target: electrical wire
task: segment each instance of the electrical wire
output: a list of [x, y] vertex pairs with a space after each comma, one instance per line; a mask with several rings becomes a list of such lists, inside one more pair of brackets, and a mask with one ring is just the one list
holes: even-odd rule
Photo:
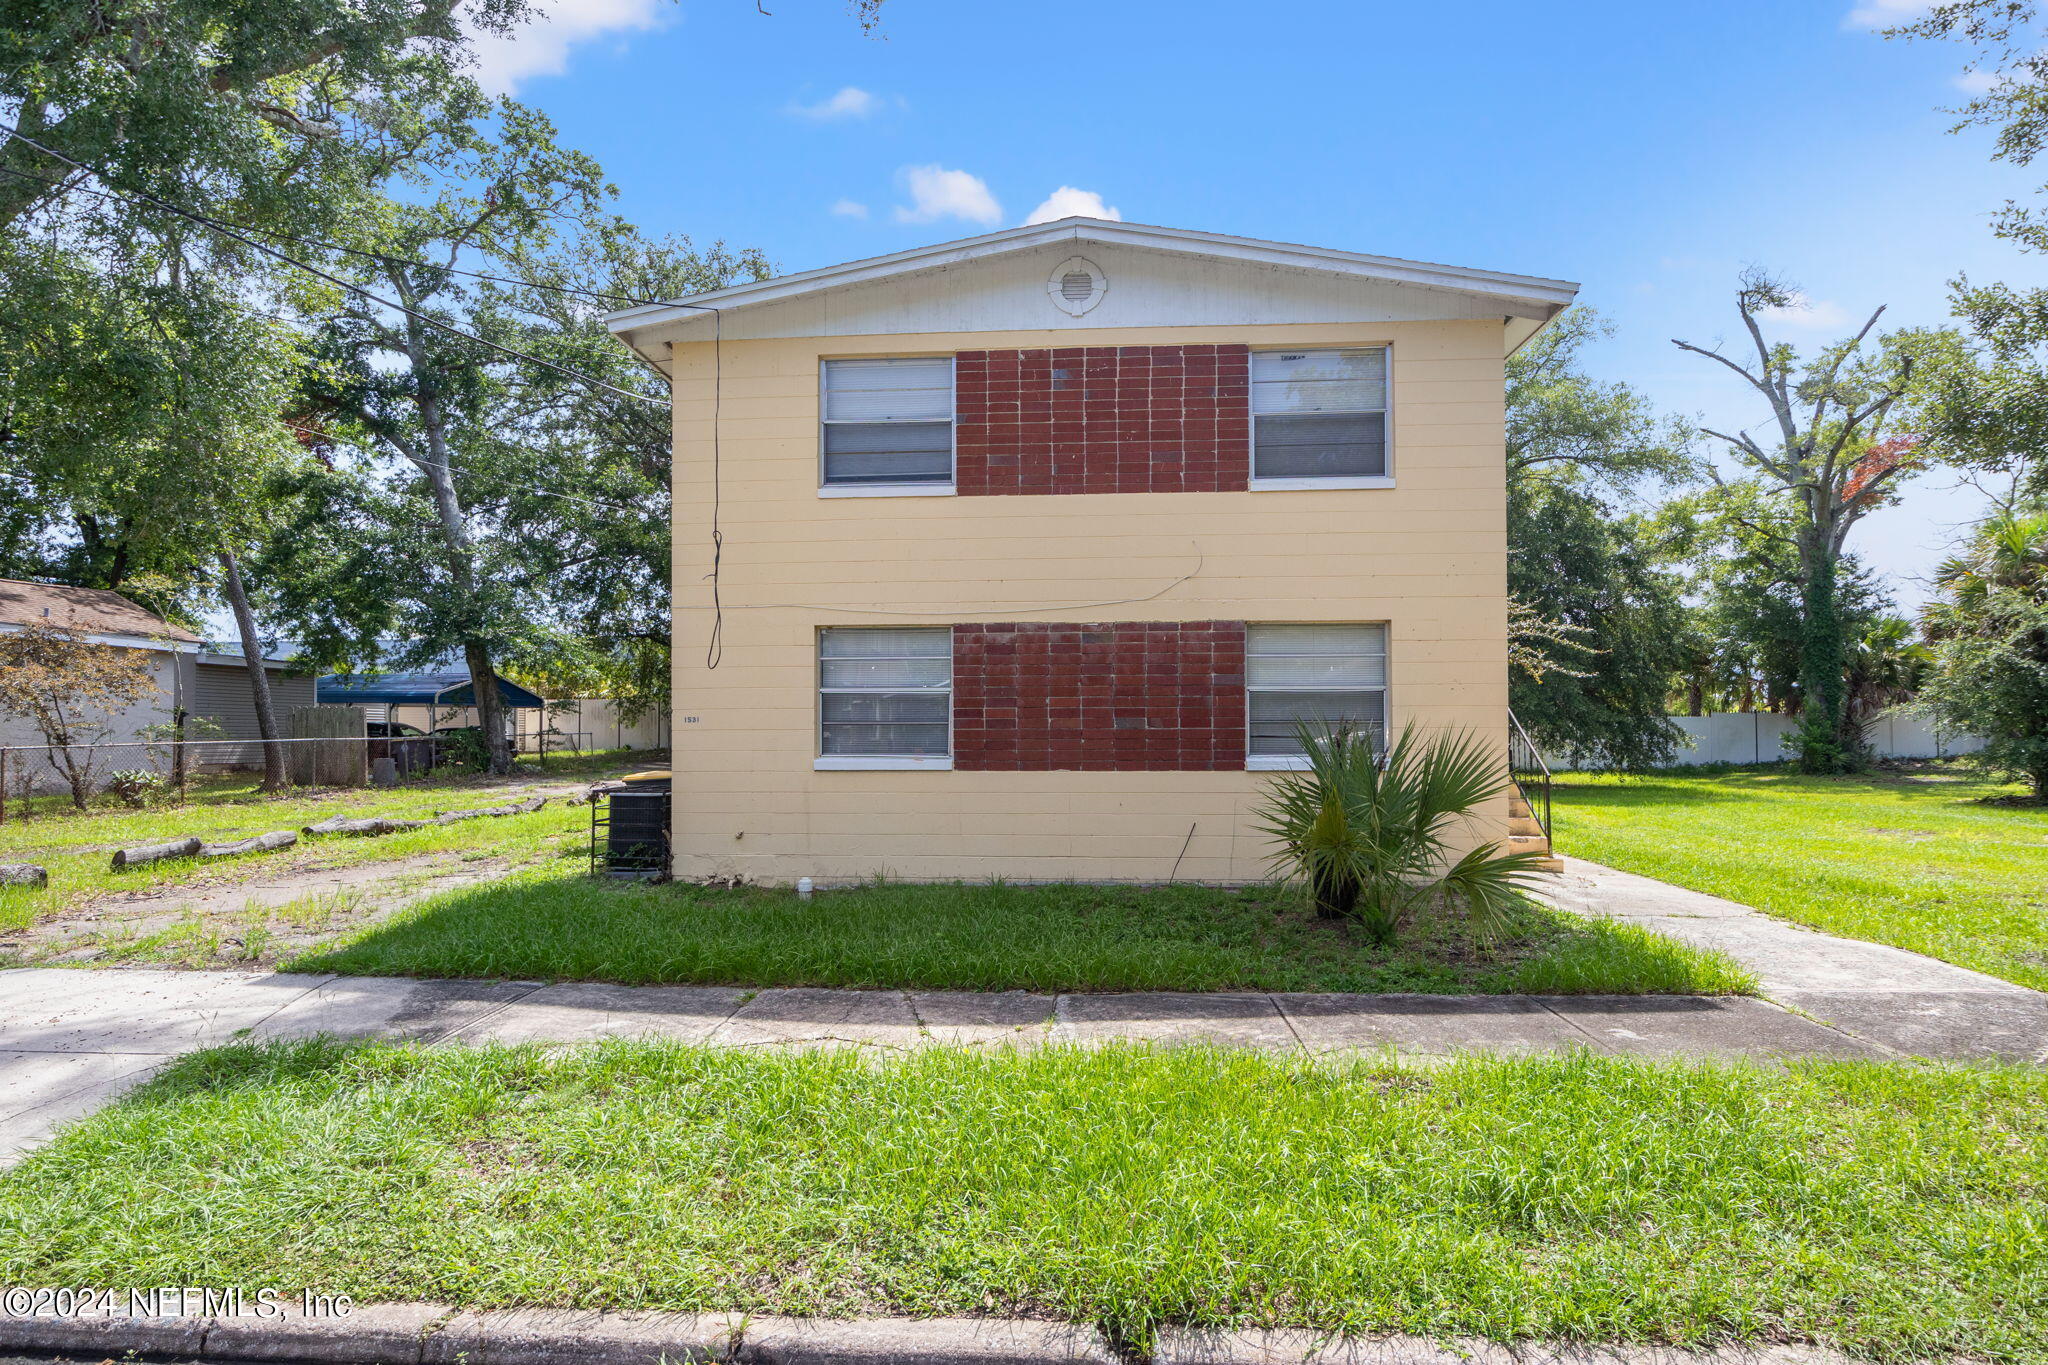
[[[93, 194], [165, 212], [207, 228], [377, 304], [511, 358], [522, 360], [607, 392], [672, 409], [670, 401], [639, 394], [532, 355], [485, 340], [438, 319], [389, 300], [244, 235], [243, 231], [206, 215], [190, 211], [150, 194], [87, 190]], [[714, 360], [712, 568], [708, 577], [712, 588], [714, 623], [706, 654], [706, 669], [715, 669], [722, 660], [722, 603], [721, 592], [722, 544], [722, 311], [714, 306], [676, 303], [678, 307], [714, 313]], [[106, 171], [79, 161], [28, 136], [12, 125], [0, 123], [1, 129], [34, 149], [107, 182]], [[375, 253], [357, 252], [378, 259], [396, 261], [404, 259], [377, 257]], [[409, 262], [430, 269], [444, 269], [429, 263]], [[492, 278], [476, 272], [456, 271], [480, 278]]]
[[[608, 510], [632, 513], [644, 510], [629, 505], [604, 502], [544, 488], [532, 483], [524, 484], [524, 491], [535, 495], [572, 501]], [[324, 441], [330, 441], [362, 449], [357, 443], [334, 433], [313, 429], [285, 419], [280, 419], [281, 424], [291, 429]], [[474, 466], [420, 460], [407, 455], [400, 457], [417, 466], [442, 469], [460, 473], [476, 473]]]
[[[148, 194], [118, 194], [124, 201], [168, 213], [207, 228], [381, 306], [502, 355], [529, 363], [601, 390], [638, 401], [669, 407], [668, 401], [636, 393], [547, 360], [482, 338], [427, 314], [395, 302], [251, 238], [221, 222]], [[0, 131], [6, 131], [26, 144], [79, 169], [105, 178], [104, 172], [73, 159], [26, 136], [11, 126], [0, 122]]]
[[[251, 232], [278, 240], [361, 257], [382, 263], [405, 265], [525, 288], [586, 298], [596, 302], [619, 303], [635, 306], [659, 306], [665, 302], [563, 285], [545, 284], [406, 257], [377, 252], [313, 238], [304, 238], [224, 218], [213, 220], [239, 231]], [[65, 188], [65, 181], [41, 176], [16, 168], [0, 166], [0, 172], [56, 188]], [[116, 192], [71, 185], [66, 191], [118, 202], [129, 202]]]

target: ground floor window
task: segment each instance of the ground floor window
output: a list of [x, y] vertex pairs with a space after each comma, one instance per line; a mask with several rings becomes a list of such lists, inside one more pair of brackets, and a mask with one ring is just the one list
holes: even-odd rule
[[829, 628], [819, 632], [820, 754], [827, 757], [942, 757], [950, 754], [952, 654], [951, 628]]
[[1346, 723], [1372, 732], [1376, 744], [1384, 742], [1386, 722], [1387, 630], [1385, 624], [1272, 624], [1247, 627], [1247, 753], [1250, 758], [1299, 756], [1298, 726], [1304, 722], [1318, 728]]

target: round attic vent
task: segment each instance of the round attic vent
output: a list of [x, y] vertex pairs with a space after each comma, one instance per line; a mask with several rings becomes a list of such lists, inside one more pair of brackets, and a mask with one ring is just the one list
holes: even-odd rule
[[1076, 256], [1067, 259], [1054, 268], [1047, 282], [1047, 292], [1053, 304], [1068, 315], [1077, 316], [1087, 313], [1100, 302], [1108, 287], [1106, 277], [1099, 267], [1085, 258]]

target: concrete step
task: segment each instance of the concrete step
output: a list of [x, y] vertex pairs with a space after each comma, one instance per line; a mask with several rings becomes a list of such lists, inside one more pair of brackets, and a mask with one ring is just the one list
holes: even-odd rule
[[1542, 837], [1544, 832], [1540, 823], [1531, 816], [1511, 816], [1509, 822], [1510, 835]]
[[1529, 818], [1534, 815], [1528, 802], [1519, 793], [1511, 793], [1509, 799], [1509, 812], [1511, 817], [1520, 818]]
[[1553, 856], [1539, 860], [1533, 865], [1535, 870], [1550, 873], [1561, 873], [1566, 869], [1562, 858]]

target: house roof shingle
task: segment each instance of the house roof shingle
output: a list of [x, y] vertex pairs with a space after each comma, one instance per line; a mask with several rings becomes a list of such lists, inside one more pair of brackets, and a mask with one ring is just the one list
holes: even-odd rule
[[89, 634], [163, 639], [188, 644], [202, 643], [202, 637], [169, 623], [121, 595], [111, 591], [14, 580], [0, 579], [0, 628], [46, 623]]

